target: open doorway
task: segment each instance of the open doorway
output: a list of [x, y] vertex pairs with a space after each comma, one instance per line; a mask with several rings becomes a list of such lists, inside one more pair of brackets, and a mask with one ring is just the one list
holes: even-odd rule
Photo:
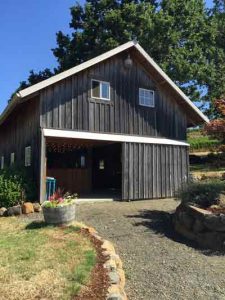
[[122, 179], [122, 174], [121, 151], [121, 143], [114, 143], [116, 144], [106, 145], [102, 146], [93, 148], [92, 157], [92, 185], [94, 193], [110, 194], [116, 196], [121, 195]]
[[78, 193], [79, 198], [106, 198], [121, 199], [122, 177], [121, 150], [122, 151], [121, 143], [117, 143], [102, 141], [56, 138], [48, 138], [46, 145], [46, 150], [47, 168], [46, 173], [48, 177], [52, 177], [56, 179], [56, 186], [60, 188], [65, 192]]

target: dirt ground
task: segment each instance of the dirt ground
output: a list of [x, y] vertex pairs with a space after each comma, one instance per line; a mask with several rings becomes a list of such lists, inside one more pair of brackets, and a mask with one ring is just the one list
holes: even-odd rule
[[118, 202], [83, 204], [79, 204], [77, 208], [77, 218], [87, 224], [95, 227], [103, 237], [112, 241], [123, 261], [127, 279], [126, 284], [126, 292], [130, 300], [149, 300], [171, 299], [187, 300], [200, 299], [209, 300], [220, 300], [225, 299], [225, 258], [223, 254], [210, 252], [199, 248], [183, 239], [173, 232], [171, 221], [171, 213], [179, 203], [171, 199], [165, 199], [163, 200], [153, 200], [133, 202]]

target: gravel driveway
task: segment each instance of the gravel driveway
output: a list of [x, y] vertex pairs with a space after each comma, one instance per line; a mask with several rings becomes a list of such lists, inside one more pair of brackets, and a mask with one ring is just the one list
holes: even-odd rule
[[177, 205], [176, 201], [169, 199], [163, 200], [153, 200], [133, 202], [118, 202], [83, 204], [79, 204], [77, 215], [79, 219], [87, 224], [95, 227], [103, 237], [107, 238], [113, 242], [124, 263], [124, 267], [127, 279], [126, 286], [127, 295], [130, 300], [155, 300], [165, 299], [192, 300], [225, 299], [225, 257], [216, 253], [212, 253], [198, 249], [193, 245], [187, 243], [174, 233], [171, 227], [171, 213]]

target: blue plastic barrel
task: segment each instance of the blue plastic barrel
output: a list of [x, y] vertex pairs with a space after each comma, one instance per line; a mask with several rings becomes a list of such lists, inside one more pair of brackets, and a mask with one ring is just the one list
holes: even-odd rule
[[50, 196], [52, 196], [56, 190], [56, 179], [52, 177], [47, 177], [46, 180], [46, 199], [49, 200]]

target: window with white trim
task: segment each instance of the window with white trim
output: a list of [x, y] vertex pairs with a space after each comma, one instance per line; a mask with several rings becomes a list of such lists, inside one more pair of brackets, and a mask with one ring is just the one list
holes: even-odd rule
[[25, 147], [25, 167], [27, 167], [31, 166], [31, 146], [27, 146], [29, 147]]
[[155, 107], [155, 97], [154, 92], [153, 90], [143, 89], [144, 88], [139, 88], [139, 105], [150, 107]]
[[96, 80], [92, 79], [91, 82], [91, 98], [94, 98], [103, 100], [110, 101], [110, 83], [108, 82]]
[[1, 170], [5, 169], [4, 168], [4, 156], [1, 156]]
[[15, 153], [11, 153], [10, 158], [10, 163], [12, 166], [15, 162]]

